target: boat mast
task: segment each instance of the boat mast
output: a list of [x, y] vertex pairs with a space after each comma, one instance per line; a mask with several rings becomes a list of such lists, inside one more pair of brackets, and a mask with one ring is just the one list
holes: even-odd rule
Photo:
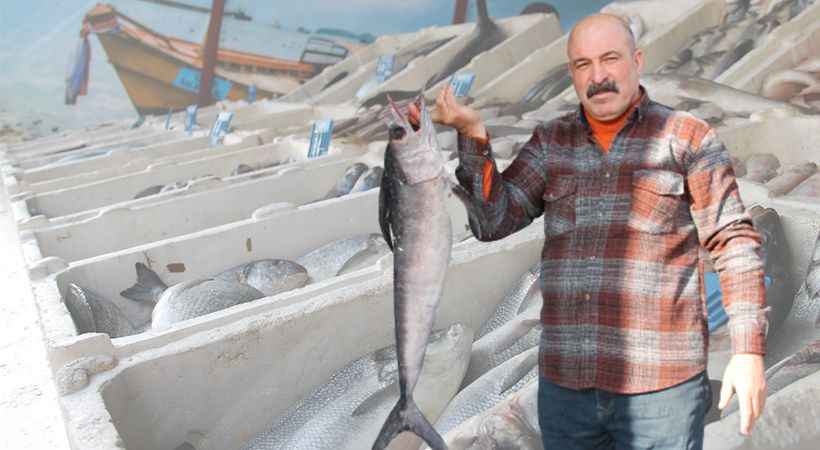
[[203, 54], [203, 64], [197, 103], [200, 106], [206, 106], [212, 103], [213, 99], [211, 93], [211, 88], [219, 43], [219, 38], [224, 10], [225, 0], [213, 0], [212, 5], [209, 25], [206, 37]]
[[453, 17], [452, 24], [459, 24], [464, 23], [466, 19], [466, 15], [468, 0], [455, 0], [455, 5]]

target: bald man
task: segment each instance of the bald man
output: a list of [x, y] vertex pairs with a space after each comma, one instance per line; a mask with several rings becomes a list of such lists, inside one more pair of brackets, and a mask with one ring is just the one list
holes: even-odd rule
[[652, 101], [638, 78], [645, 60], [627, 24], [617, 16], [598, 14], [581, 20], [572, 30], [568, 42], [568, 65], [580, 104], [577, 111], [538, 126], [511, 165], [502, 173], [497, 170], [486, 130], [476, 111], [457, 103], [449, 87], [439, 95], [433, 113], [434, 121], [457, 129], [460, 164], [455, 175], [471, 196], [470, 227], [479, 240], [496, 240], [522, 229], [543, 213], [545, 238], [541, 271], [543, 333], [540, 343], [539, 418], [545, 449], [651, 448], [656, 449], [702, 449], [705, 415], [712, 401], [706, 370], [708, 334], [699, 248], [707, 249], [720, 279], [734, 354], [724, 374], [719, 407], [724, 408], [733, 392], [739, 396], [742, 434], [749, 434], [763, 408], [766, 390], [763, 361], [767, 324], [760, 245], [762, 241], [741, 201], [727, 151], [708, 124], [687, 113], [677, 111]]

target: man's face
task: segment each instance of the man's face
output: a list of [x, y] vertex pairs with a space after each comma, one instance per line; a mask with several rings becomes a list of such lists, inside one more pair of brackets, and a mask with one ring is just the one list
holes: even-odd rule
[[569, 44], [568, 52], [570, 72], [576, 92], [586, 112], [596, 119], [604, 121], [613, 120], [625, 112], [639, 92], [639, 76], [643, 63], [643, 55], [639, 49], [633, 50], [627, 32], [611, 18], [607, 20], [594, 20], [580, 24]]

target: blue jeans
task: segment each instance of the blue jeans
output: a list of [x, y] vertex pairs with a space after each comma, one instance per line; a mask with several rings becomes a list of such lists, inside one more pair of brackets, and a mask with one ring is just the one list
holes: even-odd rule
[[704, 418], [711, 405], [711, 387], [705, 372], [680, 384], [663, 390], [641, 394], [617, 394], [596, 389], [572, 390], [554, 384], [540, 376], [538, 392], [538, 410], [544, 450], [644, 449], [665, 450], [701, 450], [703, 446]]

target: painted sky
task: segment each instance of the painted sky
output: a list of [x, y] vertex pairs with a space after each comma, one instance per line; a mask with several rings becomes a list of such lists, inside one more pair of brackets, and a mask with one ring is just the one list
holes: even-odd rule
[[[25, 126], [38, 119], [43, 120], [42, 127], [78, 127], [105, 121], [137, 116], [97, 40], [92, 38], [91, 82], [89, 96], [79, 98], [77, 106], [63, 106], [64, 79], [69, 59], [77, 44], [77, 37], [83, 16], [98, 0], [4, 0], [0, 12], [0, 64], [3, 68], [3, 80], [0, 84], [0, 121], [19, 121]], [[446, 25], [452, 20], [454, 2], [450, 0], [300, 0], [296, 8], [292, 0], [227, 0], [227, 10], [242, 9], [258, 23], [267, 24], [277, 23], [283, 30], [293, 30], [302, 27], [312, 30], [323, 27], [341, 28], [359, 33], [369, 32], [375, 35], [415, 31], [423, 27]], [[605, 0], [554, 0], [549, 2], [559, 10], [562, 27], [567, 29], [582, 16], [598, 10], [609, 2]], [[499, 18], [518, 14], [532, 0], [488, 0], [489, 15]], [[136, 17], [141, 10], [149, 11], [157, 6], [138, 0], [108, 0], [112, 4], [129, 8]], [[191, 5], [210, 6], [211, 0], [187, 0]], [[207, 23], [207, 16], [203, 15], [203, 23]]]

